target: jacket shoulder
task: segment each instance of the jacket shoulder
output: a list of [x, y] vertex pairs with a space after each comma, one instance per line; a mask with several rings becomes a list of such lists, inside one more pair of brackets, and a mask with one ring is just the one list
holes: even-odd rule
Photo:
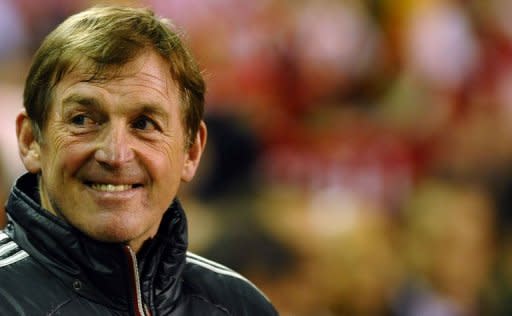
[[216, 262], [207, 259], [191, 252], [187, 252], [184, 276], [185, 286], [192, 289], [195, 295], [199, 295], [204, 299], [228, 311], [232, 315], [278, 315], [270, 301], [261, 290], [257, 288], [254, 284], [240, 274], [229, 268]]
[[0, 230], [0, 315], [28, 315], [41, 314], [50, 315], [51, 311], [55, 310], [64, 305], [71, 300], [71, 295], [63, 295], [62, 286], [37, 262], [12, 239], [4, 232]]
[[28, 253], [21, 249], [18, 244], [13, 241], [9, 236], [2, 231], [0, 231], [0, 272], [4, 272], [11, 267], [17, 263], [24, 260], [29, 256]]

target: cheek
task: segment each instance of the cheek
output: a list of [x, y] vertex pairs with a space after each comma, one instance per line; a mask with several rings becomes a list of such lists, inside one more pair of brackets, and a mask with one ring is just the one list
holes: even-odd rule
[[74, 174], [85, 162], [91, 155], [92, 151], [92, 147], [83, 143], [73, 142], [58, 141], [53, 143], [53, 146], [45, 147], [41, 154], [41, 158], [43, 163], [43, 171], [50, 172], [53, 174], [59, 173], [66, 174]]
[[177, 182], [180, 177], [184, 162], [184, 150], [178, 150], [178, 146], [174, 146], [167, 144], [164, 145], [152, 147], [142, 151], [140, 157], [154, 181], [159, 181], [168, 183]]

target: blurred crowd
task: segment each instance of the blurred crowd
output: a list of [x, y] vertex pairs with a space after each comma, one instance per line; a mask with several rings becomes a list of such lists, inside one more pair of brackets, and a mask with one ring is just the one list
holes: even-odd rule
[[512, 315], [512, 163], [512, 1], [504, 0], [158, 0], [137, 1], [47, 0], [44, 5], [30, 0], [0, 0], [0, 100], [2, 111], [0, 118], [0, 199], [2, 206], [11, 183], [24, 170], [18, 160], [14, 128], [14, 116], [21, 109], [23, 82], [31, 56], [45, 34], [69, 14], [95, 3], [125, 3], [152, 7], [158, 14], [173, 19], [204, 70], [208, 85], [206, 121], [209, 127], [209, 144], [198, 176], [181, 194], [189, 216], [192, 250], [229, 265], [246, 275], [267, 293], [283, 316], [342, 316], [346, 315], [433, 316]]

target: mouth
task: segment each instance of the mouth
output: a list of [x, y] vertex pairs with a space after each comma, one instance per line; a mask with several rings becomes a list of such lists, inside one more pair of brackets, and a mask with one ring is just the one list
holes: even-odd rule
[[92, 189], [96, 191], [103, 192], [121, 192], [142, 187], [142, 184], [118, 184], [102, 183], [98, 183], [86, 182], [85, 184]]

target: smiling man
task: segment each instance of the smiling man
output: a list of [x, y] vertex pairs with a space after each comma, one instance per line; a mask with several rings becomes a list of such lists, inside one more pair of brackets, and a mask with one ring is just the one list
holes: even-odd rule
[[188, 252], [185, 214], [176, 196], [180, 184], [193, 178], [205, 146], [207, 133], [205, 124], [202, 120], [205, 86], [198, 67], [167, 21], [156, 17], [149, 10], [120, 7], [95, 7], [70, 17], [48, 35], [36, 54], [25, 85], [24, 100], [25, 111], [18, 115], [16, 122], [20, 156], [28, 172], [16, 181], [7, 203], [8, 225], [0, 234], [0, 315], [278, 315], [263, 294], [248, 281], [230, 269]]

